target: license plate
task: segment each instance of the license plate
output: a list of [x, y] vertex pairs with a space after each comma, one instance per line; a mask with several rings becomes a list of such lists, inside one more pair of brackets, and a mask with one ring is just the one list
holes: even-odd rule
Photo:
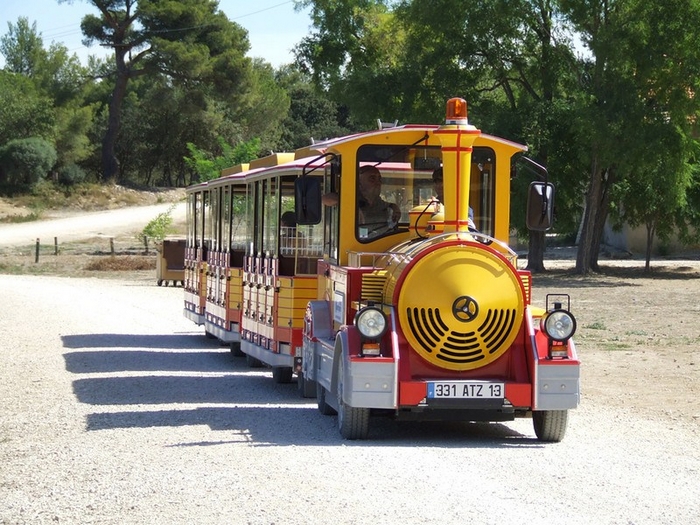
[[477, 381], [441, 381], [439, 382], [429, 382], [427, 397], [433, 399], [504, 399], [504, 384], [491, 382]]

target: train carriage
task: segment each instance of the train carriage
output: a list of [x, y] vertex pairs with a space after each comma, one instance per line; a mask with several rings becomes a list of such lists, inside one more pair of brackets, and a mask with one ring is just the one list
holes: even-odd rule
[[[527, 147], [483, 133], [468, 123], [464, 100], [450, 99], [444, 125], [403, 125], [321, 142], [286, 156], [273, 156], [231, 169], [219, 179], [188, 189], [188, 242], [186, 257], [185, 314], [212, 336], [231, 344], [232, 351], [245, 354], [250, 366], [271, 366], [275, 382], [289, 382], [295, 375], [302, 396], [315, 397], [322, 414], [337, 414], [339, 431], [345, 439], [366, 439], [374, 416], [424, 420], [508, 421], [518, 417], [532, 417], [536, 436], [545, 442], [563, 439], [569, 411], [579, 403], [579, 362], [572, 337], [576, 327], [566, 294], [548, 297], [544, 308], [531, 305], [531, 274], [517, 267], [517, 256], [508, 245], [510, 230], [510, 183], [512, 158]], [[527, 217], [529, 228], [545, 230], [551, 226], [553, 186], [545, 180], [531, 183]]]

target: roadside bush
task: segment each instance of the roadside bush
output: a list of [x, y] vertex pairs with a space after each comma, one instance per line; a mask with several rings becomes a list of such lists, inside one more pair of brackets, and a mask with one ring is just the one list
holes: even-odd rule
[[148, 241], [151, 239], [158, 243], [162, 242], [167, 235], [173, 230], [172, 224], [173, 224], [172, 212], [175, 206], [173, 203], [166, 212], [159, 213], [155, 218], [151, 220], [136, 237], [144, 243], [145, 253], [148, 253]]
[[11, 140], [0, 148], [0, 165], [5, 178], [4, 182], [8, 186], [20, 189], [30, 189], [48, 173], [57, 161], [57, 154], [53, 145], [44, 139], [35, 137], [31, 138]]
[[71, 163], [59, 169], [58, 174], [58, 182], [67, 186], [72, 186], [84, 182], [86, 178], [86, 172], [82, 168], [75, 164]]

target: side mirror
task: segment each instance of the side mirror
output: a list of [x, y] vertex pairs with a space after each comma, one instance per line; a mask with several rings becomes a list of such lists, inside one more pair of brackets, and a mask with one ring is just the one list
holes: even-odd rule
[[298, 225], [310, 225], [319, 224], [322, 218], [321, 209], [321, 180], [319, 177], [303, 176], [295, 180], [295, 207], [296, 221]]
[[553, 222], [554, 186], [552, 183], [538, 182], [537, 181], [530, 184], [528, 191], [526, 218], [526, 225], [529, 230], [540, 231], [546, 231], [552, 228]]

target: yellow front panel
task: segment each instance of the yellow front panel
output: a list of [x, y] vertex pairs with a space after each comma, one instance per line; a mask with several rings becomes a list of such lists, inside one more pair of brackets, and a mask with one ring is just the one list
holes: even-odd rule
[[442, 368], [461, 371], [479, 368], [496, 360], [509, 349], [519, 330], [523, 319], [524, 301], [519, 279], [505, 262], [488, 251], [473, 245], [453, 246], [431, 251], [410, 267], [400, 290], [397, 311], [406, 338], [417, 353], [428, 362]]

